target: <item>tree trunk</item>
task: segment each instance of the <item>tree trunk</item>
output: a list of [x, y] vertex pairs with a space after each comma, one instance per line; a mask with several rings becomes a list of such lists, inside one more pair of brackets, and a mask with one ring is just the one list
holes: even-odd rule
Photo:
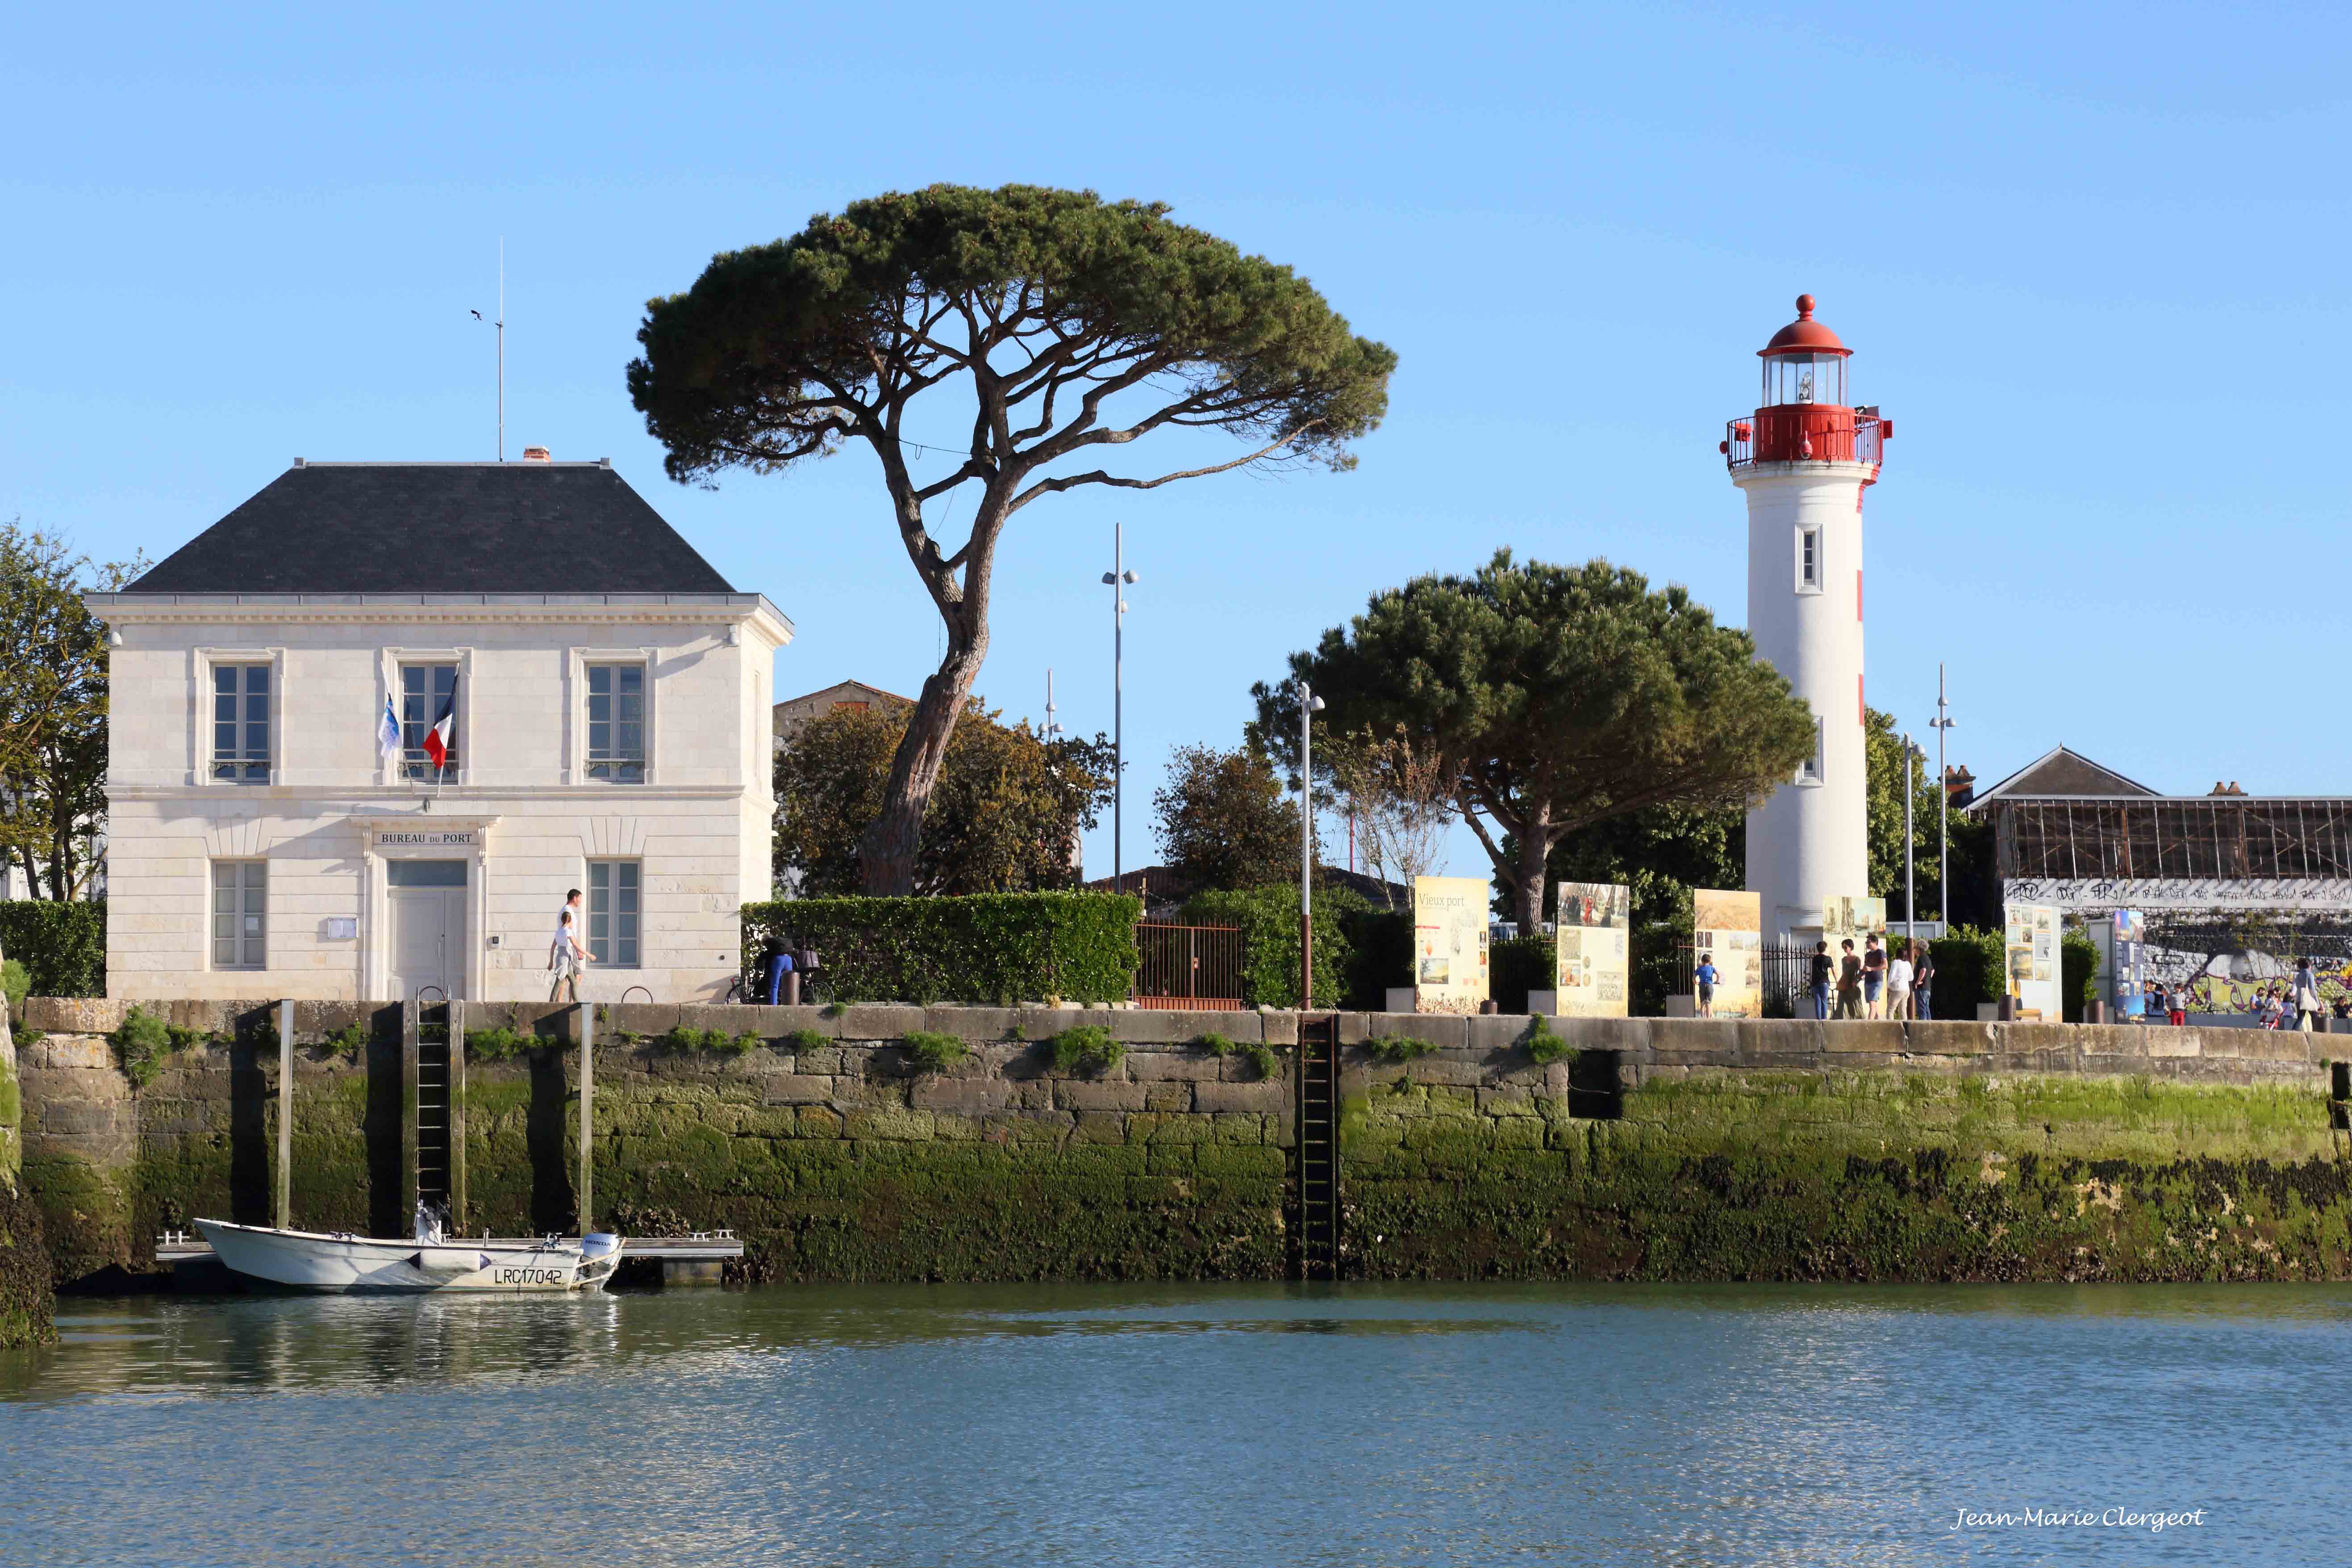
[[960, 646], [951, 629], [950, 648], [939, 670], [926, 680], [894, 760], [881, 811], [860, 840], [860, 873], [864, 893], [876, 897], [904, 897], [915, 894], [922, 820], [942, 769], [946, 749], [980, 670], [986, 640], [984, 630], [973, 647]]
[[1545, 900], [1545, 883], [1549, 853], [1557, 837], [1551, 829], [1548, 807], [1533, 816], [1518, 837], [1518, 860], [1515, 893], [1516, 913], [1522, 936], [1535, 934], [1540, 922]]

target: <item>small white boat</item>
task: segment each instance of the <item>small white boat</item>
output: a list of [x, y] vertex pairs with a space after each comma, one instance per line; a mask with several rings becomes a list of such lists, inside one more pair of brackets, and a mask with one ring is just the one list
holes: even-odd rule
[[283, 1286], [323, 1291], [373, 1292], [559, 1292], [602, 1289], [618, 1266], [625, 1246], [622, 1237], [593, 1232], [576, 1244], [556, 1237], [526, 1243], [443, 1237], [438, 1221], [420, 1210], [416, 1235], [409, 1239], [362, 1237], [349, 1232], [314, 1233], [198, 1218], [192, 1222], [224, 1264], [236, 1272]]

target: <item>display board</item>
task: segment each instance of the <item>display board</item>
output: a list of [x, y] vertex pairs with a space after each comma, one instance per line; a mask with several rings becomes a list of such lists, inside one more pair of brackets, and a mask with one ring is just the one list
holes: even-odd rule
[[1490, 883], [1484, 878], [1417, 877], [1414, 882], [1414, 958], [1415, 1011], [1422, 1013], [1475, 1014], [1489, 995], [1488, 909]]
[[2062, 918], [2056, 906], [2013, 904], [2005, 905], [2004, 942], [2008, 994], [2016, 1000], [2019, 1017], [2055, 1023], [2062, 1020], [2059, 942]]
[[1760, 895], [1753, 892], [1694, 889], [1694, 969], [1701, 955], [1710, 955], [1719, 974], [1712, 1012], [1716, 1017], [1756, 1018], [1761, 1015], [1762, 954]]
[[1557, 1005], [1559, 1016], [1568, 1017], [1626, 1017], [1629, 1014], [1630, 966], [1630, 889], [1625, 885], [1561, 882], [1557, 886]]
[[1868, 936], [1877, 936], [1884, 946], [1888, 931], [1885, 899], [1875, 897], [1844, 897], [1828, 899], [1824, 904], [1822, 938], [1828, 942], [1832, 958], [1840, 956], [1842, 941], [1852, 939], [1858, 955], [1866, 948]]

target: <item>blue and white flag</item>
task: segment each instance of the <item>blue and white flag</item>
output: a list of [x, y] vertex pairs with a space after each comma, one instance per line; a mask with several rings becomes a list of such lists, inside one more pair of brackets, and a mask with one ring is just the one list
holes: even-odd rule
[[387, 695], [378, 723], [377, 739], [380, 754], [387, 759], [397, 760], [403, 752], [403, 731], [391, 697]]

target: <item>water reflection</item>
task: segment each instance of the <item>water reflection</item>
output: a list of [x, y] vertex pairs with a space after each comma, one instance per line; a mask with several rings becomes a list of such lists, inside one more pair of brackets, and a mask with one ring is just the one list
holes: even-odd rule
[[[0, 1560], [52, 1563], [558, 1562], [581, 1552], [679, 1563], [1582, 1562], [1672, 1564], [2311, 1561], [2295, 1544], [2333, 1538], [2334, 1464], [2352, 1420], [2311, 1394], [2311, 1371], [2352, 1352], [2352, 1289], [2281, 1287], [1895, 1289], [1513, 1286], [824, 1288], [526, 1299], [247, 1297], [67, 1302], [60, 1345], [0, 1357], [0, 1495], [12, 1500]], [[1956, 1509], [2088, 1502], [2210, 1509], [2207, 1527], [2167, 1535], [1955, 1531]]]

